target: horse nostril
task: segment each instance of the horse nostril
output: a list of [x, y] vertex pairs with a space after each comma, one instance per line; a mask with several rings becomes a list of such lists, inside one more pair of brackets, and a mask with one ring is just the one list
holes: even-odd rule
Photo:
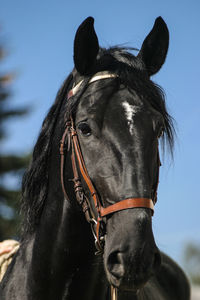
[[109, 254], [107, 261], [107, 268], [110, 273], [117, 278], [119, 278], [123, 277], [125, 271], [124, 269], [123, 254], [121, 252], [115, 251]]
[[156, 251], [154, 255], [153, 268], [156, 272], [159, 268], [161, 264], [161, 256], [159, 251]]

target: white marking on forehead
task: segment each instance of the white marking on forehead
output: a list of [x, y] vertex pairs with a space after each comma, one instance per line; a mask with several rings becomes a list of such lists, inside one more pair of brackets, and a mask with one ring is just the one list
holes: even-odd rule
[[133, 119], [137, 112], [138, 112], [139, 108], [137, 106], [131, 105], [126, 101], [122, 102], [122, 105], [125, 111], [125, 114], [128, 122], [129, 130], [130, 134], [133, 135], [134, 124], [134, 120]]

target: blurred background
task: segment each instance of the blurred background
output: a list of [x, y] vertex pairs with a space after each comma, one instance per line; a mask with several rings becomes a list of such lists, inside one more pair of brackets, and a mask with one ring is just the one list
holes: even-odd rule
[[162, 16], [168, 26], [170, 34], [170, 44], [168, 56], [165, 64], [159, 73], [151, 79], [163, 88], [166, 94], [166, 100], [169, 111], [175, 120], [177, 134], [173, 161], [166, 151], [162, 156], [162, 163], [158, 197], [153, 223], [154, 234], [159, 248], [176, 260], [186, 271], [192, 282], [196, 285], [200, 284], [200, 198], [198, 188], [200, 184], [199, 170], [200, 166], [200, 105], [199, 101], [200, 69], [200, 4], [198, 0], [139, 1], [127, 0], [123, 1], [111, 0], [63, 1], [40, 0], [30, 1], [20, 0], [16, 1], [2, 0], [0, 16], [0, 153], [0, 240], [19, 237], [19, 207], [21, 178], [30, 158], [31, 152], [36, 140], [43, 120], [55, 97], [60, 86], [73, 67], [73, 41], [76, 30], [80, 23], [87, 17], [91, 15], [95, 18], [95, 26], [101, 47], [108, 47], [114, 45], [122, 45], [139, 48], [152, 27], [156, 17]]

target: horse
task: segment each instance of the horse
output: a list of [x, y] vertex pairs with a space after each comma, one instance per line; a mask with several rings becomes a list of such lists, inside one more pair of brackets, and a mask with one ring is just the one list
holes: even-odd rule
[[33, 158], [22, 182], [22, 209], [24, 220], [20, 247], [9, 266], [1, 284], [0, 293], [0, 300], [76, 300], [123, 300], [188, 300], [190, 296], [190, 289], [188, 281], [182, 269], [170, 258], [159, 250], [154, 239], [152, 228], [152, 218], [156, 202], [160, 163], [159, 152], [159, 140], [172, 151], [174, 142], [174, 131], [173, 120], [167, 111], [163, 90], [149, 78], [159, 71], [165, 61], [169, 43], [169, 34], [167, 26], [161, 17], [157, 18], [150, 32], [145, 38], [136, 56], [132, 48], [114, 46], [107, 49], [100, 47], [94, 27], [94, 18], [88, 17], [78, 28], [74, 41], [74, 68], [59, 90], [54, 103], [47, 114], [33, 152]]

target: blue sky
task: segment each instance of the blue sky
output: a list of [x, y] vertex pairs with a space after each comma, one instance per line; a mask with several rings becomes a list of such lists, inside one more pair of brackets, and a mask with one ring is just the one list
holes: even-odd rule
[[151, 1], [147, 0], [133, 1], [128, 0], [120, 1], [115, 0], [63, 1], [40, 0], [30, 1], [20, 0], [16, 1], [2, 0], [1, 5], [0, 22], [2, 30], [2, 35], [6, 43], [9, 53], [2, 66], [2, 71], [15, 71], [19, 74], [12, 86], [13, 95], [10, 101], [10, 106], [31, 105], [33, 111], [30, 115], [19, 120], [13, 120], [8, 125], [9, 138], [2, 146], [2, 151], [22, 153], [31, 150], [37, 138], [40, 127], [46, 113], [53, 102], [56, 94], [63, 81], [73, 67], [73, 41], [76, 30], [79, 25], [86, 17], [92, 15], [95, 19], [95, 26], [100, 44], [105, 47], [117, 44], [124, 44], [139, 48], [152, 27], [156, 17], [162, 16], [167, 23], [170, 33], [170, 45], [167, 60], [161, 71], [152, 78], [157, 83], [165, 89], [167, 105], [177, 124], [177, 137], [173, 164], [167, 154], [163, 160], [161, 172], [158, 199], [153, 220], [153, 226], [156, 240], [159, 247], [180, 262], [184, 244], [188, 241], [196, 241], [200, 243], [200, 198], [198, 188], [200, 181], [199, 171], [200, 163], [200, 141], [199, 137], [200, 121], [199, 87], [200, 83], [200, 4], [198, 0], [187, 1], [159, 0]]

